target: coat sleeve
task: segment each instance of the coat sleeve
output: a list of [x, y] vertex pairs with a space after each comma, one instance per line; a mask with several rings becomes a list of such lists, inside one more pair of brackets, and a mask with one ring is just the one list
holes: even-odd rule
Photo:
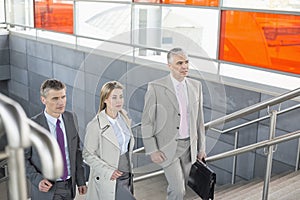
[[202, 86], [200, 83], [199, 88], [199, 103], [197, 124], [197, 128], [198, 142], [197, 141], [198, 147], [198, 151], [201, 152], [205, 152], [206, 146], [205, 130], [204, 123], [203, 105], [203, 97], [202, 90]]
[[146, 91], [145, 98], [145, 103], [143, 112], [142, 117], [142, 134], [144, 146], [145, 148], [146, 154], [150, 154], [154, 152], [159, 150], [157, 143], [155, 134], [156, 126], [156, 113], [157, 115], [156, 95], [154, 86], [150, 83], [149, 82], [147, 93]]
[[83, 157], [86, 162], [93, 170], [95, 172], [101, 177], [105, 179], [110, 179], [113, 172], [114, 172], [115, 168], [109, 165], [103, 160], [100, 158], [99, 151], [101, 151], [101, 140], [102, 142], [101, 135], [101, 130], [99, 127], [98, 122], [97, 120], [93, 120], [88, 124], [86, 129], [86, 133], [83, 151]]

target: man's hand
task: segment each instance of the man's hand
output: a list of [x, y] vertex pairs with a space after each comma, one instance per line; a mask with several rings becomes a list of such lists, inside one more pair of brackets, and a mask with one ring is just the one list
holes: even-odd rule
[[46, 179], [42, 179], [44, 180], [41, 180], [38, 186], [40, 191], [43, 192], [47, 192], [51, 189], [52, 185], [53, 184]]
[[197, 156], [197, 159], [201, 161], [204, 161], [202, 160], [206, 158], [206, 153], [204, 152], [199, 152]]
[[86, 194], [87, 190], [87, 186], [83, 185], [84, 186], [78, 186], [78, 190], [80, 195], [82, 195]]
[[151, 160], [155, 163], [160, 163], [166, 160], [167, 159], [163, 152], [159, 151], [157, 151], [152, 153], [151, 154]]
[[115, 180], [120, 177], [123, 173], [121, 171], [117, 170], [115, 170], [112, 175], [110, 179], [111, 180]]

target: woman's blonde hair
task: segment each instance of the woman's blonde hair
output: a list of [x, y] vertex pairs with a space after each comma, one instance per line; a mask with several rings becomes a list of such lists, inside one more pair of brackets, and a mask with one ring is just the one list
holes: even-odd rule
[[99, 113], [106, 108], [106, 103], [104, 101], [110, 96], [111, 92], [115, 89], [124, 89], [124, 86], [120, 83], [116, 81], [112, 81], [105, 83], [102, 87], [100, 93], [100, 103], [98, 113]]

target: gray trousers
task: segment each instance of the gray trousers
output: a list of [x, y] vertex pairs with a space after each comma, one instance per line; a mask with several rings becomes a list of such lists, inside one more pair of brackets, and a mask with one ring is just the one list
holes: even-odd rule
[[119, 178], [117, 179], [116, 186], [116, 200], [135, 200], [135, 198], [132, 193], [131, 191], [132, 185], [133, 184], [131, 180], [131, 174], [126, 172], [123, 172], [123, 175]]
[[167, 200], [183, 200], [186, 190], [186, 189], [188, 178], [192, 163], [191, 164], [190, 142], [190, 140], [178, 140], [178, 143], [175, 156], [173, 162], [168, 166], [163, 168], [168, 184], [167, 193]]

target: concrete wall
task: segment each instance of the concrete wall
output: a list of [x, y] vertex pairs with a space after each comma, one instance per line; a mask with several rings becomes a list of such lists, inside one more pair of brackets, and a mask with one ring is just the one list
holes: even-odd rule
[[[159, 63], [139, 63], [128, 61], [111, 56], [105, 56], [91, 52], [77, 50], [73, 48], [68, 48], [53, 44], [24, 38], [16, 35], [10, 35], [9, 39], [10, 53], [10, 63], [11, 79], [7, 82], [9, 95], [21, 104], [30, 118], [43, 110], [39, 95], [39, 87], [46, 78], [58, 78], [67, 84], [67, 109], [75, 111], [79, 117], [80, 135], [83, 141], [86, 124], [95, 116], [99, 105], [99, 92], [102, 85], [109, 80], [118, 80], [125, 85], [125, 107], [134, 123], [140, 122], [144, 101], [144, 96], [148, 82], [168, 74], [167, 67], [153, 68]], [[249, 106], [272, 97], [262, 92], [248, 90], [211, 80], [200, 78], [194, 73], [190, 73], [203, 83], [204, 93], [204, 100], [205, 122]], [[261, 149], [257, 151], [243, 154], [237, 157], [237, 180], [248, 180], [264, 174], [266, 157]], [[296, 140], [280, 145], [274, 155], [274, 165], [273, 172], [277, 173], [292, 169], [295, 163], [297, 145]], [[239, 147], [257, 142], [268, 138], [268, 129], [269, 119], [265, 121], [251, 125], [240, 130]], [[207, 140], [207, 149], [208, 155], [212, 155], [233, 149], [234, 138], [233, 134], [221, 135], [209, 130]], [[276, 136], [300, 129], [299, 109], [278, 117]], [[210, 163], [217, 174], [217, 184], [225, 184], [231, 181], [232, 157]], [[225, 124], [224, 129], [267, 114], [266, 110], [265, 110]], [[298, 103], [294, 101], [289, 101], [281, 104], [282, 109]], [[139, 164], [145, 163], [146, 157], [138, 159]], [[141, 140], [137, 139], [137, 146], [142, 146]]]

